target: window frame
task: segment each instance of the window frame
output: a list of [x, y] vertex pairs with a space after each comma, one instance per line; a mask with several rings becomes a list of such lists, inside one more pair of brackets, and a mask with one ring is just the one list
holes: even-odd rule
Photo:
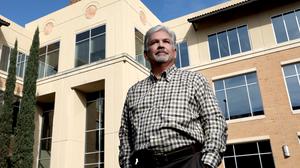
[[[233, 73], [216, 77], [215, 76], [212, 80], [213, 91], [214, 90], [216, 97], [218, 91], [224, 91], [224, 95], [226, 99], [225, 104], [225, 109], [224, 113], [228, 113], [225, 115], [228, 115], [228, 119], [226, 119], [226, 122], [230, 122], [231, 123], [236, 122], [240, 122], [252, 120], [261, 119], [265, 118], [265, 114], [262, 96], [261, 94], [260, 87], [257, 74], [257, 71], [254, 67], [253, 69], [246, 70]], [[249, 83], [251, 84], [246, 83], [242, 85], [244, 86], [245, 84], [247, 95], [247, 101], [249, 104], [250, 111], [249, 112], [250, 116], [245, 117], [231, 118], [229, 107], [227, 99], [226, 90], [228, 90], [225, 85], [225, 80], [240, 76], [246, 81], [247, 81], [247, 76], [245, 76], [253, 73], [255, 73], [256, 75], [256, 79], [257, 79], [255, 83]], [[262, 114], [254, 115], [253, 110], [250, 94], [249, 87], [251, 85], [253, 85], [256, 84], [260, 95], [261, 102]], [[215, 81], [221, 81], [223, 85], [224, 88], [220, 90], [216, 90], [215, 83]], [[237, 88], [243, 86], [241, 85], [237, 86], [232, 87], [234, 88]], [[219, 104], [222, 103], [224, 102], [219, 102]]]
[[[26, 53], [18, 50], [17, 52], [16, 61], [16, 77], [23, 78], [24, 78], [25, 74], [25, 72], [29, 55], [25, 54]], [[7, 47], [9, 50], [7, 65], [6, 70], [0, 70], [5, 72], [8, 73], [10, 61], [10, 59], [13, 48], [7, 45], [1, 44], [0, 43], [1, 48], [0, 57], [0, 62], [2, 58], [3, 48], [3, 46]], [[18, 72], [18, 68], [17, 70], [19, 64], [24, 62], [24, 67], [22, 69], [23, 72], [22, 75], [21, 77], [19, 73], [21, 70], [21, 67]], [[25, 56], [25, 60], [21, 62], [18, 62], [18, 59], [20, 54], [23, 54]]]
[[[273, 159], [273, 163], [276, 168], [275, 161], [273, 153], [271, 141], [269, 137], [255, 137], [253, 138], [248, 138], [234, 142], [230, 142], [225, 146], [230, 145], [232, 145], [233, 153], [233, 155], [227, 156], [225, 155], [225, 151], [224, 153], [224, 157], [222, 159], [223, 164], [223, 168], [227, 168], [225, 166], [225, 158], [234, 158], [235, 164], [236, 168], [237, 166], [237, 161], [236, 159], [237, 157], [250, 156], [258, 155], [259, 157], [260, 166], [261, 164], [262, 166], [261, 155], [271, 155]], [[243, 155], [236, 155], [236, 150], [234, 146], [237, 145], [241, 144], [245, 144], [249, 143], [256, 143], [256, 145], [257, 153], [241, 154]], [[265, 141], [269, 142], [270, 146], [270, 152], [261, 152], [260, 148], [258, 147], [261, 146], [257, 143], [262, 142], [263, 142]]]
[[[40, 78], [40, 72], [39, 74], [40, 66], [38, 69], [38, 79], [40, 79], [54, 75], [58, 73], [59, 65], [60, 49], [60, 43], [61, 45], [60, 41], [57, 41], [50, 43], [39, 48], [39, 50], [45, 47], [45, 53], [41, 54], [39, 52], [39, 67], [41, 62], [42, 63], [40, 60], [40, 57], [45, 56], [45, 62], [42, 62], [45, 64], [43, 70], [43, 74]], [[58, 50], [57, 66], [58, 64], [56, 73], [48, 75], [47, 76], [47, 72], [48, 66], [50, 66], [47, 62], [49, 55], [51, 57], [50, 53], [51, 54], [55, 52], [57, 52]], [[50, 51], [48, 51], [49, 46], [56, 44], [57, 42], [58, 44], [58, 48]]]
[[[103, 159], [105, 156], [105, 91], [103, 90], [99, 91], [93, 92], [98, 94], [96, 98], [92, 98], [92, 100], [87, 100], [88, 99], [88, 95], [84, 96], [86, 97], [86, 102], [85, 109], [86, 109], [85, 114], [86, 112], [85, 119], [85, 123], [84, 136], [85, 134], [84, 143], [84, 164], [83, 162], [84, 167], [87, 166], [97, 165], [97, 166], [106, 164], [105, 163], [104, 160], [102, 162], [101, 159], [102, 155], [101, 155], [103, 152]], [[87, 126], [87, 122], [88, 118], [87, 113], [88, 115], [88, 104], [93, 102], [100, 103], [100, 102], [102, 103], [103, 121], [103, 129], [99, 123], [99, 119], [101, 116], [101, 110], [99, 110], [99, 116], [100, 117], [96, 120], [99, 125], [99, 128], [92, 129], [88, 129]], [[103, 141], [104, 145], [103, 147], [103, 151], [96, 146], [97, 151], [87, 152], [87, 133], [91, 133], [92, 132], [96, 132], [98, 137], [99, 138], [101, 138], [101, 132], [103, 132]], [[86, 155], [93, 154], [97, 154], [97, 153], [99, 154], [98, 159], [99, 159], [97, 163], [86, 163]], [[99, 146], [101, 141], [98, 138], [99, 142]], [[100, 105], [99, 103], [98, 105]], [[97, 143], [96, 144], [97, 146]]]
[[[246, 53], [247, 52], [252, 51], [253, 47], [249, 30], [248, 24], [242, 24], [239, 26], [232, 27], [224, 30], [219, 31], [215, 33], [210, 33], [212, 34], [207, 35], [207, 43], [209, 56], [211, 61], [222, 59], [224, 59], [224, 58], [238, 55], [242, 53]], [[243, 28], [241, 27], [246, 27], [247, 31], [248, 41], [249, 39], [249, 45], [250, 49], [246, 51], [242, 51], [241, 43], [239, 34], [238, 29], [239, 28]], [[240, 52], [233, 54], [232, 53], [230, 45], [230, 42], [228, 32], [232, 30], [236, 30], [237, 40], [238, 40], [239, 50]], [[218, 37], [218, 34], [222, 33], [224, 32], [226, 33], [226, 37], [227, 41], [229, 55], [225, 56], [221, 56], [220, 45]], [[211, 36], [215, 36], [216, 38], [217, 46], [218, 58], [212, 59], [211, 51], [210, 47], [209, 38]]]
[[[16, 76], [21, 77], [19, 78], [24, 78], [27, 65], [27, 63], [29, 56], [22, 52], [18, 52], [16, 62], [16, 68], [18, 68], [19, 64], [21, 66], [22, 63], [24, 63], [24, 67], [19, 69], [19, 72], [18, 69], [16, 69]], [[23, 54], [25, 58], [24, 57], [24, 61], [18, 62], [19, 60], [19, 55], [22, 54]], [[23, 71], [22, 75], [21, 76], [20, 72]]]
[[[50, 154], [49, 158], [41, 158], [41, 149], [42, 141], [45, 140], [49, 140], [49, 139], [51, 140], [51, 144], [50, 151], [52, 151], [52, 145], [53, 129], [54, 112], [54, 103], [53, 105], [53, 109], [48, 109], [44, 111], [43, 109], [42, 118], [41, 116], [42, 122], [40, 132], [39, 146], [38, 150], [39, 149], [38, 153], [37, 162], [37, 167], [39, 167], [40, 163], [40, 161], [45, 160], [49, 160], [49, 167], [51, 167], [51, 156]], [[42, 137], [43, 135], [44, 120], [44, 116], [47, 112], [49, 116], [50, 113], [53, 113], [52, 116], [52, 121], [51, 125], [52, 129], [51, 136], [49, 137]]]
[[[300, 60], [294, 60], [296, 61], [286, 62], [281, 63], [281, 68], [282, 74], [284, 81], [286, 93], [288, 97], [289, 104], [291, 112], [294, 114], [300, 114], [300, 109], [298, 109], [294, 110], [293, 107], [291, 100], [290, 95], [288, 88], [288, 83], [287, 85], [286, 77], [284, 71], [284, 66], [290, 65], [294, 65], [295, 66], [296, 64], [300, 64]], [[300, 72], [297, 72], [299, 73], [295, 75], [297, 75], [298, 83], [300, 83], [300, 76], [299, 78]]]
[[[185, 38], [185, 40], [178, 41], [176, 44], [176, 49], [178, 54], [176, 55], [176, 59], [177, 61], [177, 57], [180, 62], [179, 63], [179, 67], [176, 66], [178, 68], [182, 68], [190, 66], [190, 60], [188, 42]], [[188, 65], [184, 66], [182, 65], [182, 61], [181, 48], [181, 44], [182, 44], [185, 43], [186, 45], [187, 57], [187, 61]], [[175, 65], [178, 63], [176, 61]]]
[[[144, 39], [145, 37], [143, 33], [140, 32], [142, 31], [138, 31], [140, 30], [136, 28], [134, 29], [134, 33], [135, 49], [135, 60], [139, 63], [143, 65], [145, 67], [149, 69], [151, 69], [151, 66], [148, 60], [145, 59], [143, 49], [144, 51]], [[142, 52], [141, 54], [137, 54], [137, 47], [136, 40], [137, 38], [140, 42], [141, 40], [142, 46]], [[138, 32], [142, 37], [142, 39], [140, 39], [137, 35]]]
[[[93, 63], [107, 58], [107, 40], [106, 36], [107, 30], [107, 25], [104, 23], [105, 24], [101, 24], [79, 32], [75, 33], [75, 52], [74, 67], [76, 68], [81, 66], [88, 65]], [[105, 53], [104, 54], [104, 58], [96, 61], [91, 62], [91, 44], [92, 38], [103, 36], [104, 34], [104, 49]], [[86, 40], [88, 40], [89, 45], [88, 52], [88, 62], [87, 64], [77, 65], [77, 55], [76, 48], [78, 43], [85, 41]], [[99, 34], [92, 36], [92, 30], [102, 27], [104, 26], [105, 30], [106, 31]], [[78, 41], [77, 40], [77, 35], [84, 33], [87, 33], [88, 31], [89, 36], [88, 38], [82, 39]]]
[[[12, 48], [9, 46], [2, 44], [1, 47], [0, 60], [0, 64], [2, 60], [3, 48], [3, 47], [7, 47], [9, 50], [8, 56], [8, 60], [6, 64], [6, 70], [4, 70], [0, 69], [0, 70], [8, 73], [9, 66], [10, 62], [10, 57], [12, 52]], [[1, 63], [0, 65], [1, 67]]]
[[[270, 19], [272, 27], [273, 32], [273, 36], [277, 45], [286, 43], [287, 42], [298, 40], [300, 39], [300, 37], [295, 39], [290, 40], [290, 39], [287, 28], [286, 23], [286, 22], [283, 16], [286, 14], [290, 13], [294, 13], [299, 32], [300, 32], [300, 18], [298, 18], [297, 14], [296, 16], [296, 11], [299, 11], [300, 13], [300, 8], [296, 9], [283, 12], [279, 13], [281, 14], [275, 14], [277, 15], [270, 16]], [[287, 40], [282, 42], [278, 42], [275, 31], [275, 28], [273, 22], [273, 18], [275, 18], [279, 16], [283, 18], [282, 20], [283, 20], [285, 34], [287, 38]]]

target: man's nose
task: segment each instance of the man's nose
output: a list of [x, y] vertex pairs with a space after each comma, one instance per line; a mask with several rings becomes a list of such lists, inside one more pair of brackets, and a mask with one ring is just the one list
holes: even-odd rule
[[159, 47], [164, 47], [163, 42], [164, 41], [159, 41], [158, 45], [159, 43]]

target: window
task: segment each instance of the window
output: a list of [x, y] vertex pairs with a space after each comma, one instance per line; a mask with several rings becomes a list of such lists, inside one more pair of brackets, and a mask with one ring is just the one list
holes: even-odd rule
[[300, 9], [298, 10], [289, 12], [272, 17], [272, 22], [276, 38], [277, 43], [281, 43], [287, 41], [297, 39], [300, 37], [300, 26], [299, 28], [300, 20]]
[[89, 93], [86, 95], [87, 103], [86, 110], [87, 108], [86, 117], [86, 129], [85, 136], [86, 134], [85, 145], [85, 168], [95, 167], [98, 168], [104, 168], [104, 92], [92, 92], [94, 93]]
[[17, 68], [16, 71], [16, 75], [22, 78], [24, 77], [26, 67], [28, 58], [28, 56], [23, 53], [19, 52], [17, 56], [17, 60], [16, 64]]
[[53, 120], [54, 110], [54, 104], [52, 103], [48, 103], [50, 104], [43, 104], [42, 110], [43, 108], [42, 121], [41, 135], [40, 144], [39, 159], [38, 166], [39, 168], [50, 167], [51, 152], [52, 136]]
[[222, 111], [226, 119], [228, 120], [259, 115], [264, 114], [260, 92], [258, 85], [256, 73], [252, 72], [247, 74], [241, 75], [236, 76], [220, 80], [214, 81], [214, 85], [217, 98]]
[[144, 57], [144, 46], [143, 48], [144, 42], [144, 36], [141, 32], [136, 29], [135, 30], [135, 51], [136, 59], [139, 63], [143, 65], [149, 69], [151, 68], [150, 64]]
[[300, 145], [300, 132], [298, 132], [297, 135], [298, 141]]
[[[17, 55], [16, 66], [16, 76], [18, 76], [22, 78], [24, 77], [26, 65], [27, 63], [28, 55], [26, 55], [23, 53], [18, 51]], [[10, 56], [12, 50], [11, 48], [4, 45], [2, 46], [2, 50], [0, 62], [0, 70], [2, 70], [8, 72]]]
[[4, 45], [3, 44], [2, 49], [0, 64], [0, 70], [6, 71], [7, 73], [9, 65], [10, 53], [11, 49], [8, 47]]
[[59, 48], [60, 43], [61, 42], [57, 42], [40, 48], [39, 53], [39, 67], [38, 78], [41, 78], [49, 76], [57, 73], [58, 69]]
[[187, 43], [188, 42], [184, 41], [176, 44], [177, 52], [176, 63], [176, 67], [180, 68], [182, 67], [189, 66], [189, 61], [188, 48]]
[[81, 33], [76, 35], [76, 52], [75, 67], [76, 67], [94, 62], [100, 60], [105, 59], [105, 38], [106, 26], [104, 25], [99, 27], [98, 27]]
[[231, 29], [225, 31], [210, 35], [208, 37], [209, 48], [211, 59], [212, 60], [243, 52], [245, 52], [251, 50], [250, 42], [248, 33], [248, 29], [246, 25]]
[[269, 140], [263, 140], [265, 141], [252, 142], [236, 144], [233, 144], [227, 145], [226, 152], [225, 150], [224, 156], [225, 168], [275, 168], [272, 152]]
[[286, 86], [287, 84], [288, 93], [292, 109], [295, 110], [296, 110], [300, 109], [300, 63], [296, 63], [294, 64], [290, 64], [283, 66], [283, 70], [285, 78]]

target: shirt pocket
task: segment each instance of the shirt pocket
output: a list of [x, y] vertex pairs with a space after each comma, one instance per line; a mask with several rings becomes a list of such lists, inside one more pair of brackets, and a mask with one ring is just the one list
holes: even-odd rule
[[193, 114], [189, 105], [189, 101], [190, 97], [186, 91], [184, 90], [179, 90], [175, 92], [166, 96], [168, 101], [166, 101], [164, 105], [163, 103], [161, 108], [162, 110], [162, 118], [164, 122], [169, 122], [178, 124], [183, 126], [187, 124], [193, 118]]
[[144, 97], [144, 98], [132, 104], [129, 111], [130, 111], [130, 119], [132, 122], [135, 128], [140, 128], [144, 121], [145, 123], [148, 118], [145, 118], [146, 113], [148, 113], [153, 107], [153, 105], [151, 101], [152, 100], [147, 97]]

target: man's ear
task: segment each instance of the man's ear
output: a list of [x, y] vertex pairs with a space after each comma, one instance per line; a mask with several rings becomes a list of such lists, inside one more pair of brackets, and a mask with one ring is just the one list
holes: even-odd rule
[[174, 50], [175, 52], [174, 55], [176, 59], [177, 56], [177, 48], [175, 46]]
[[150, 60], [149, 59], [147, 55], [147, 51], [144, 51], [144, 57], [146, 60]]

